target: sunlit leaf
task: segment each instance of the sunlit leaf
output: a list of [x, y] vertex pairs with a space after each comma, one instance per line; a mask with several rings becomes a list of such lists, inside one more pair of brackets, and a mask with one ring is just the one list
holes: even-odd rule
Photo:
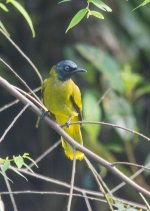
[[0, 29], [2, 29], [4, 33], [8, 34], [7, 35], [7, 36], [11, 36], [10, 35], [2, 22], [1, 20], [0, 23]]
[[8, 12], [8, 8], [4, 5], [6, 4], [0, 3], [0, 7], [3, 11]]
[[24, 162], [23, 156], [22, 158], [19, 154], [19, 156], [14, 156], [13, 159], [14, 157], [14, 161], [16, 165], [19, 169], [23, 166]]
[[104, 17], [100, 12], [94, 11], [90, 11], [90, 15], [92, 15], [100, 19], [104, 19]]
[[135, 8], [134, 7], [133, 11], [137, 9], [142, 6], [144, 6], [149, 3], [150, 3], [150, 0], [144, 0], [142, 3]]
[[121, 93], [124, 91], [124, 87], [123, 82], [121, 76], [121, 69], [120, 64], [107, 53], [106, 53], [100, 49], [100, 48], [85, 44], [79, 44], [75, 46], [78, 52], [86, 59], [99, 71], [104, 74], [108, 82], [109, 84], [110, 82], [110, 87], [111, 87]]
[[22, 5], [17, 1], [15, 0], [7, 0], [7, 3], [9, 3], [13, 5], [23, 16], [28, 24], [32, 32], [33, 37], [35, 37], [35, 32], [32, 21], [29, 15]]
[[135, 99], [136, 99], [146, 94], [149, 94], [150, 92], [150, 85], [149, 84], [147, 85], [143, 85], [143, 86], [136, 89], [135, 94]]
[[71, 1], [72, 0], [63, 0], [59, 2], [57, 3], [59, 4]]
[[97, 7], [103, 10], [108, 12], [112, 12], [112, 9], [103, 2], [99, 0], [92, 0], [92, 2], [90, 3], [92, 3]]
[[125, 66], [121, 73], [122, 78], [124, 85], [124, 91], [125, 95], [127, 98], [132, 100], [133, 99], [135, 94], [136, 94], [136, 88], [139, 87], [140, 83], [141, 85], [143, 81], [144, 80], [142, 76], [139, 74], [132, 71], [130, 66], [129, 65], [125, 65]]
[[[109, 94], [104, 98], [103, 103], [104, 111], [108, 120], [113, 124], [118, 125], [123, 127], [128, 128], [132, 130], [137, 130], [136, 118], [134, 117], [132, 106], [123, 98], [119, 96], [114, 92], [112, 91], [113, 92], [109, 92]], [[115, 127], [114, 129], [116, 130], [116, 131], [124, 141], [131, 141], [134, 135], [133, 133]]]
[[87, 8], [85, 8], [80, 10], [76, 13], [76, 14], [72, 19], [66, 31], [67, 34], [68, 31], [69, 30], [78, 24], [84, 17], [88, 11]]
[[10, 165], [10, 162], [7, 158], [4, 162], [4, 163], [1, 167], [2, 172], [4, 172], [9, 169]]
[[[99, 121], [101, 116], [101, 112], [100, 107], [98, 104], [98, 102], [93, 92], [91, 91], [86, 91], [86, 92], [83, 96], [83, 111], [84, 111], [83, 115], [85, 120], [88, 121]], [[100, 129], [100, 125], [84, 124], [83, 126], [85, 130], [86, 130], [90, 137], [91, 136], [93, 140], [93, 142], [97, 140], [97, 136], [99, 133]]]
[[30, 158], [28, 153], [24, 153], [23, 158], [25, 158], [29, 160], [38, 168], [38, 167], [35, 161], [31, 158]]

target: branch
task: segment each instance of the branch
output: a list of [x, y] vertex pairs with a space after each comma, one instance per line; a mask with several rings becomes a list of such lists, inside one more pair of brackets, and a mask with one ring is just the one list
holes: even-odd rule
[[42, 85], [43, 81], [43, 80], [40, 74], [40, 73], [37, 68], [29, 58], [19, 47], [7, 34], [8, 33], [5, 33], [1, 28], [0, 31], [5, 37], [16, 49], [25, 59], [31, 66], [35, 72], [39, 79]]
[[[114, 166], [110, 165], [112, 164], [110, 163], [94, 153], [88, 149], [82, 146], [72, 139], [60, 126], [53, 121], [47, 116], [44, 116], [44, 119], [47, 124], [56, 131], [59, 135], [63, 137], [67, 142], [78, 150], [81, 151], [94, 160], [105, 167], [111, 172], [122, 180], [126, 183], [131, 186], [136, 190], [148, 196], [150, 196], [150, 192], [147, 190], [143, 188], [130, 179]], [[22, 103], [26, 105], [29, 104], [29, 107], [36, 115], [41, 116], [43, 112], [34, 104], [28, 99], [24, 96], [17, 90], [7, 81], [1, 77], [0, 78], [0, 86], [1, 86], [5, 89], [12, 95], [19, 99]]]

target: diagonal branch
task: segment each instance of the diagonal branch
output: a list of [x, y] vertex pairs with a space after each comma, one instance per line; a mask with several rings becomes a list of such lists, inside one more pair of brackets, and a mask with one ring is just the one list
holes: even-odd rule
[[[81, 151], [106, 168], [111, 172], [122, 180], [126, 183], [131, 186], [136, 190], [148, 196], [150, 196], [150, 192], [147, 190], [143, 188], [130, 179], [114, 166], [111, 165], [111, 163], [105, 160], [88, 149], [82, 146], [72, 139], [60, 126], [53, 121], [47, 116], [43, 116], [45, 117], [43, 118], [48, 125], [52, 128], [61, 136], [70, 144], [75, 148], [80, 151]], [[22, 103], [26, 105], [29, 104], [29, 107], [36, 115], [41, 116], [43, 112], [33, 103], [28, 99], [24, 96], [17, 90], [7, 81], [1, 77], [0, 78], [0, 86], [1, 86], [5, 89], [12, 95], [19, 99]]]

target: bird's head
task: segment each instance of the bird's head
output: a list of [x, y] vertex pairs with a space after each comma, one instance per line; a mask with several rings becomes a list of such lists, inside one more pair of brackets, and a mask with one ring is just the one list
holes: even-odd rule
[[71, 78], [72, 75], [78, 72], [86, 72], [86, 70], [77, 66], [76, 63], [72, 62], [74, 61], [68, 60], [63, 60], [59, 62], [58, 62], [55, 67], [55, 69], [58, 75], [58, 78], [63, 81], [65, 81]]

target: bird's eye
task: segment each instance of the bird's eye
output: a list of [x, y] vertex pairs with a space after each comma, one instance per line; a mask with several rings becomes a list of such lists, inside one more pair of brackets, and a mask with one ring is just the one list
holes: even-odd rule
[[68, 72], [70, 68], [69, 66], [65, 66], [64, 69], [67, 73]]

